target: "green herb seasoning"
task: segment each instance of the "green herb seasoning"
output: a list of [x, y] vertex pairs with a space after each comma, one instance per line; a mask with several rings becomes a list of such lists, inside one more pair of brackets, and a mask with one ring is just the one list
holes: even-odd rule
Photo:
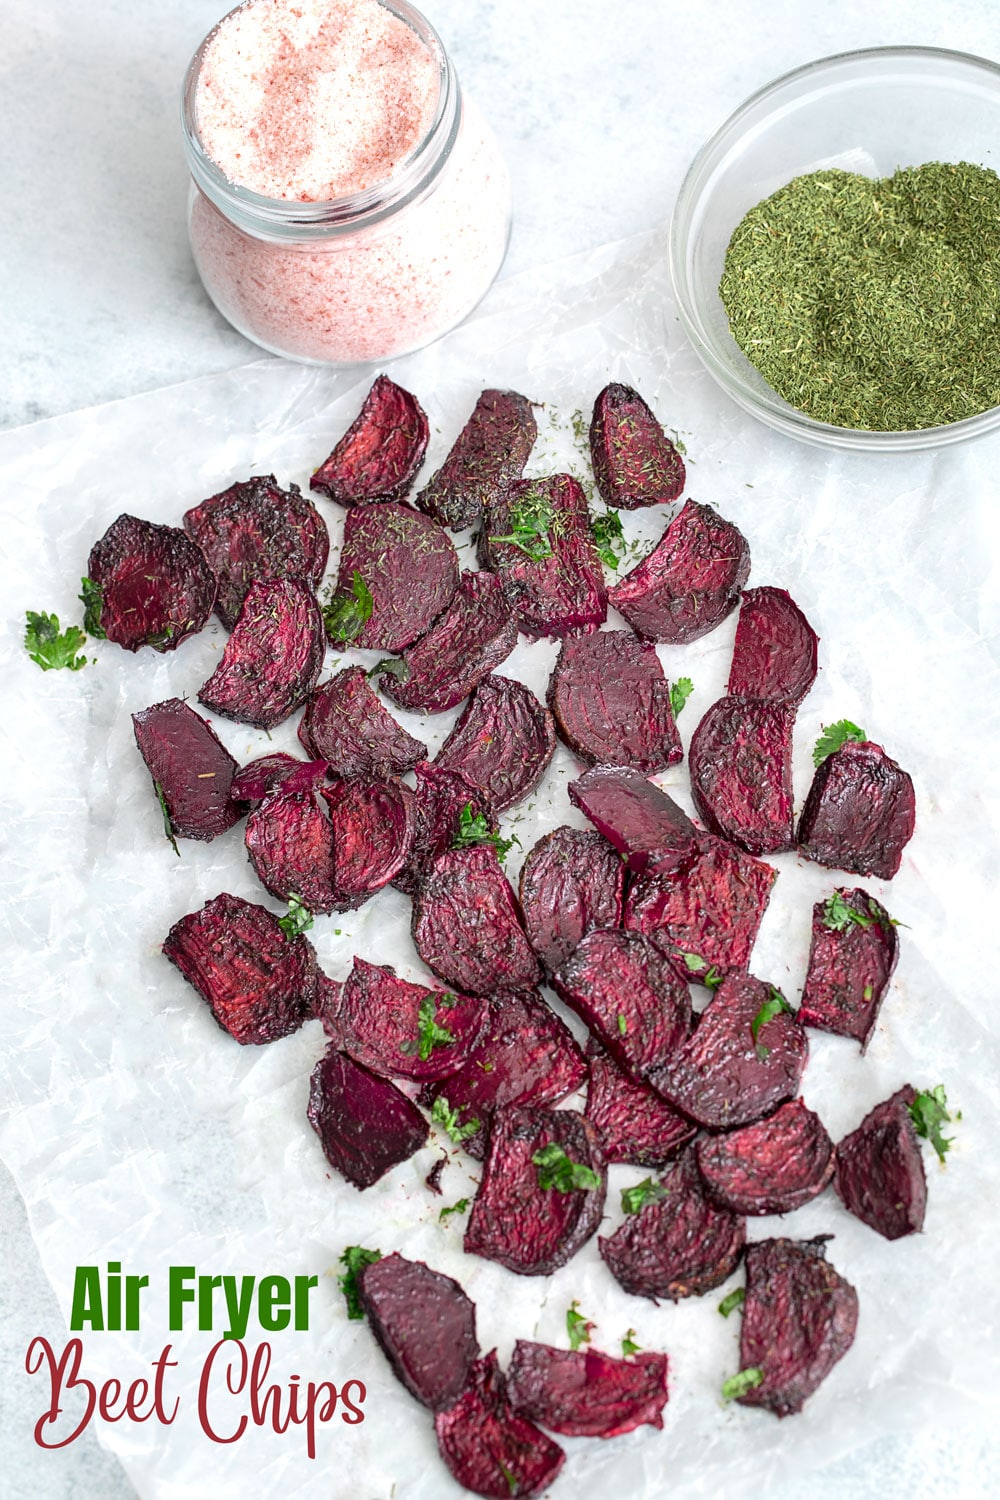
[[1000, 404], [1000, 183], [995, 171], [967, 163], [934, 163], [899, 170], [890, 178], [875, 180], [853, 173], [826, 169], [797, 178], [752, 209], [734, 231], [727, 251], [720, 292], [736, 342], [778, 394], [814, 419], [849, 428], [882, 431], [918, 430], [966, 418]]

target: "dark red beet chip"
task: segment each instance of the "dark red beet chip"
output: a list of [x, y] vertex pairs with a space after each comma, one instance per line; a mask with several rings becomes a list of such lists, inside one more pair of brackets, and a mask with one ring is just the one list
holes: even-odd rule
[[272, 792], [297, 793], [310, 792], [326, 777], [329, 764], [324, 760], [306, 762], [279, 750], [258, 758], [240, 769], [233, 778], [233, 795], [255, 808]]
[[320, 790], [329, 811], [333, 836], [332, 865], [332, 884], [339, 897], [338, 908], [361, 905], [375, 892], [390, 882], [403, 867], [411, 849], [414, 829], [413, 794], [403, 784], [369, 777], [337, 778]]
[[[583, 1116], [572, 1110], [555, 1111], [537, 1107], [508, 1106], [495, 1110], [490, 1131], [489, 1151], [464, 1237], [464, 1251], [495, 1261], [521, 1275], [548, 1275], [567, 1263], [597, 1230], [603, 1211], [606, 1188], [606, 1172], [595, 1130]], [[558, 1146], [571, 1162], [594, 1172], [599, 1184], [592, 1188], [542, 1188], [539, 1183], [539, 1166], [532, 1157], [552, 1145]]]
[[627, 1361], [590, 1348], [568, 1351], [517, 1339], [507, 1377], [508, 1400], [520, 1414], [557, 1433], [570, 1436], [610, 1438], [633, 1430], [642, 1424], [663, 1428], [662, 1412], [668, 1398], [668, 1362], [666, 1354], [644, 1351]]
[[317, 798], [312, 792], [294, 793], [275, 792], [268, 796], [248, 818], [245, 833], [245, 841], [250, 861], [259, 880], [278, 899], [287, 901], [294, 892], [312, 912], [328, 912], [351, 908], [333, 884], [333, 829]]
[[650, 554], [609, 591], [609, 600], [641, 638], [679, 644], [696, 640], [710, 632], [736, 607], [750, 568], [749, 547], [739, 530], [710, 507], [687, 501]]
[[182, 520], [185, 531], [199, 545], [219, 584], [214, 609], [225, 628], [231, 631], [251, 582], [290, 577], [302, 578], [315, 589], [324, 575], [329, 553], [329, 534], [315, 506], [292, 484], [288, 491], [280, 489], [273, 474], [237, 483], [186, 512]]
[[496, 833], [496, 824], [485, 795], [460, 771], [447, 769], [421, 761], [415, 768], [414, 813], [415, 824], [414, 839], [406, 865], [394, 879], [393, 884], [408, 895], [414, 895], [434, 861], [450, 848], [458, 830], [462, 811], [468, 807], [472, 818], [485, 817], [490, 831]]
[[[378, 967], [354, 956], [352, 972], [345, 982], [338, 1016], [343, 1050], [376, 1073], [402, 1076], [425, 1081], [445, 1078], [464, 1066], [485, 1032], [488, 1016], [487, 1000], [432, 989], [400, 979], [391, 967]], [[442, 1040], [433, 1027], [450, 1034], [451, 1042]], [[423, 1024], [425, 1013], [434, 1027]], [[433, 1047], [426, 1038], [433, 1036]]]
[[585, 1114], [597, 1131], [606, 1161], [662, 1168], [696, 1133], [697, 1127], [674, 1109], [654, 1090], [631, 1077], [592, 1039], [588, 1045], [589, 1083]]
[[785, 1100], [797, 1096], [808, 1053], [806, 1034], [794, 1013], [781, 1011], [759, 1024], [755, 1040], [752, 1027], [763, 1006], [773, 999], [772, 987], [748, 975], [732, 973], [724, 980], [700, 1018], [693, 1035], [665, 1066], [651, 1074], [649, 1081], [672, 1105], [711, 1130], [729, 1129], [761, 1119]]
[[696, 831], [691, 821], [671, 797], [645, 778], [640, 772], [630, 768], [601, 766], [592, 769], [567, 787], [569, 798], [620, 854], [630, 872], [640, 876], [645, 870], [665, 872], [673, 871], [689, 858], [696, 845]]
[[754, 1216], [789, 1212], [803, 1205], [822, 1191], [833, 1176], [835, 1161], [833, 1143], [818, 1116], [799, 1099], [787, 1102], [768, 1118], [724, 1135], [702, 1136], [695, 1145], [698, 1167], [709, 1195], [718, 1203], [736, 1213]]
[[848, 1210], [890, 1241], [922, 1229], [926, 1205], [926, 1180], [919, 1142], [908, 1108], [917, 1095], [908, 1084], [870, 1111], [859, 1126], [837, 1145], [835, 1188]]
[[506, 1399], [504, 1378], [497, 1364], [495, 1350], [473, 1365], [469, 1384], [454, 1405], [435, 1416], [435, 1428], [440, 1454], [455, 1480], [467, 1490], [491, 1500], [511, 1500], [512, 1496], [525, 1500], [543, 1493], [556, 1478], [566, 1457], [562, 1449], [526, 1419], [515, 1414]]
[[605, 839], [595, 831], [576, 829], [563, 825], [538, 841], [528, 854], [521, 868], [519, 894], [527, 933], [533, 949], [550, 974], [569, 958], [585, 934], [597, 928], [611, 928], [621, 925], [624, 865]]
[[456, 531], [474, 524], [488, 505], [522, 474], [537, 433], [531, 402], [516, 392], [487, 389], [480, 394], [473, 411], [444, 463], [416, 497], [417, 505], [441, 523]]
[[772, 587], [759, 587], [743, 593], [727, 690], [729, 695], [763, 699], [792, 705], [800, 703], [813, 684], [817, 673], [817, 638], [805, 617], [785, 590]]
[[219, 665], [197, 694], [200, 702], [219, 715], [268, 730], [281, 723], [306, 701], [315, 686], [325, 654], [325, 639], [321, 612], [310, 587], [298, 578], [251, 583]]
[[147, 645], [161, 653], [174, 650], [186, 638], [202, 629], [212, 611], [216, 594], [216, 580], [199, 546], [181, 530], [124, 514], [118, 517], [89, 553], [88, 578], [101, 589], [100, 626], [111, 641], [134, 653]]
[[760, 1369], [763, 1381], [737, 1398], [742, 1405], [766, 1407], [781, 1417], [797, 1412], [854, 1342], [859, 1303], [855, 1289], [825, 1261], [825, 1235], [812, 1241], [798, 1242], [785, 1239], [764, 1240], [749, 1245], [746, 1254], [747, 1280], [741, 1331], [741, 1369]]
[[831, 899], [813, 907], [811, 948], [799, 1016], [801, 1024], [855, 1038], [864, 1049], [870, 1039], [898, 957], [898, 938], [896, 929], [883, 905], [861, 889], [841, 889], [835, 893], [850, 915], [828, 917]]
[[802, 855], [829, 867], [888, 880], [897, 873], [904, 848], [912, 836], [915, 824], [915, 796], [911, 777], [876, 744], [847, 742], [818, 766], [798, 827], [798, 842]]
[[792, 768], [792, 736], [795, 708], [758, 699], [725, 697], [711, 706], [696, 729], [688, 750], [692, 792], [698, 814], [713, 832], [756, 855], [786, 851], [794, 846]]
[[327, 1036], [336, 1043], [339, 1049], [342, 1030], [340, 1021], [343, 993], [343, 985], [330, 979], [320, 970], [318, 977], [316, 996], [312, 1008], [312, 1017], [320, 1021]]
[[424, 635], [452, 600], [459, 583], [459, 566], [454, 546], [444, 530], [426, 516], [405, 504], [382, 503], [357, 507], [347, 512], [338, 573], [338, 593], [351, 594], [357, 572], [372, 596], [372, 615], [350, 642], [351, 646], [397, 653]]
[[460, 717], [434, 761], [439, 768], [461, 772], [485, 794], [494, 813], [501, 813], [526, 797], [539, 783], [555, 751], [555, 731], [552, 716], [523, 683], [492, 674], [477, 685]]
[[308, 701], [298, 732], [299, 738], [310, 757], [327, 760], [340, 775], [368, 775], [380, 777], [404, 774], [427, 756], [427, 748], [402, 728], [385, 708], [367, 679], [364, 669], [356, 666], [344, 668], [331, 679], [317, 688]]
[[745, 1244], [745, 1220], [713, 1204], [706, 1195], [694, 1161], [693, 1150], [687, 1149], [659, 1180], [666, 1196], [648, 1200], [637, 1214], [631, 1214], [610, 1238], [599, 1240], [600, 1254], [624, 1291], [655, 1300], [662, 1298], [672, 1300], [701, 1295], [723, 1283], [737, 1266]]
[[406, 672], [402, 680], [387, 672], [380, 679], [381, 690], [400, 707], [413, 712], [439, 713], [455, 706], [511, 654], [517, 640], [517, 625], [506, 602], [500, 582], [494, 574], [485, 571], [463, 573], [451, 604], [426, 635], [409, 648], [404, 656]]
[[384, 375], [375, 379], [358, 416], [311, 479], [310, 487], [342, 505], [350, 507], [372, 501], [396, 501], [406, 495], [423, 460], [429, 435], [427, 418], [415, 397]]
[[359, 1299], [373, 1333], [401, 1383], [420, 1402], [435, 1412], [452, 1406], [466, 1385], [480, 1348], [476, 1337], [475, 1306], [455, 1279], [430, 1269], [424, 1262], [407, 1260], [396, 1252], [364, 1267], [358, 1277]]
[[238, 765], [207, 722], [180, 699], [172, 698], [132, 715], [136, 743], [150, 773], [174, 836], [210, 841], [233, 826], [247, 811], [246, 804], [237, 799], [231, 788]]
[[594, 478], [601, 497], [609, 507], [632, 509], [673, 501], [682, 494], [685, 481], [685, 466], [681, 456], [646, 403], [636, 390], [623, 384], [611, 383], [598, 396], [593, 409], [589, 437]]
[[320, 1138], [323, 1150], [331, 1166], [359, 1189], [365, 1189], [426, 1144], [429, 1129], [421, 1113], [394, 1084], [371, 1073], [331, 1044], [311, 1075], [307, 1116]]
[[205, 1000], [218, 1024], [242, 1044], [261, 1044], [295, 1032], [314, 1005], [319, 974], [312, 944], [302, 935], [289, 939], [270, 910], [224, 892], [173, 925], [163, 945], [163, 951]]
[[550, 680], [548, 698], [560, 737], [586, 765], [632, 766], [646, 773], [655, 773], [681, 760], [682, 750], [671, 705], [670, 688], [653, 645], [639, 641], [631, 631], [614, 630], [564, 640]]
[[413, 900], [413, 940], [422, 959], [437, 976], [460, 993], [489, 994], [498, 989], [529, 989], [541, 981], [541, 969], [527, 939], [515, 895], [499, 864], [494, 847], [479, 844], [470, 848], [450, 850], [436, 859]]

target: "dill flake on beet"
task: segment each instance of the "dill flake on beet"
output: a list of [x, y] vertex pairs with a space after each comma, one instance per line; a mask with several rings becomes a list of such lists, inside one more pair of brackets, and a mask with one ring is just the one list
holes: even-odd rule
[[429, 436], [429, 427], [425, 413], [414, 396], [384, 375], [378, 375], [369, 391], [358, 416], [310, 480], [310, 488], [347, 507], [370, 503], [402, 500], [410, 488], [423, 460]]

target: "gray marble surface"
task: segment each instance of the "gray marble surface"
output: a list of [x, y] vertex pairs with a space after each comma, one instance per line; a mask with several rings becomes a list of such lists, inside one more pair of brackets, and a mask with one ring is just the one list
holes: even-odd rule
[[[177, 92], [190, 53], [223, 10], [217, 0], [161, 0], [155, 7], [118, 0], [4, 0], [0, 174], [7, 208], [0, 285], [0, 426], [17, 425], [245, 363], [257, 351], [223, 322], [196, 282], [184, 230], [185, 175], [177, 118]], [[426, 0], [425, 8], [456, 60], [461, 77], [493, 123], [513, 172], [515, 221], [506, 275], [666, 222], [686, 165], [702, 141], [745, 96], [788, 68], [833, 52], [893, 43], [923, 43], [1000, 57], [1000, 13], [995, 0], [839, 0], [835, 3], [626, 0]], [[24, 1349], [35, 1333], [60, 1334], [62, 1317], [41, 1271], [18, 1190], [5, 1171], [0, 1179], [0, 1393], [0, 1497], [38, 1495], [50, 1500], [121, 1500], [136, 1493], [119, 1466], [89, 1435], [61, 1454], [40, 1454], [30, 1439], [37, 1403], [23, 1372]], [[866, 1500], [872, 1496], [976, 1497], [1000, 1492], [1000, 1450], [994, 1433], [928, 1431], [914, 1444], [887, 1438], [826, 1469], [809, 1484], [814, 1500]], [[788, 1500], [802, 1491], [770, 1488], [765, 1493]]]

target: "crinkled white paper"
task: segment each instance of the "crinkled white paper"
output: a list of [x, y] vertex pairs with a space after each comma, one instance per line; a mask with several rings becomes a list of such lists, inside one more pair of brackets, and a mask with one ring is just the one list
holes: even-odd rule
[[[43, 675], [19, 648], [25, 608], [78, 618], [77, 589], [90, 546], [122, 510], [176, 525], [186, 508], [255, 471], [308, 487], [308, 477], [355, 415], [372, 375], [305, 369], [273, 360], [17, 431], [0, 439], [7, 536], [4, 977], [3, 1152], [25, 1196], [43, 1264], [68, 1313], [75, 1266], [113, 1261], [150, 1279], [138, 1333], [83, 1333], [85, 1374], [134, 1379], [171, 1343], [177, 1421], [100, 1427], [143, 1497], [242, 1500], [249, 1495], [345, 1500], [443, 1500], [460, 1492], [436, 1454], [431, 1417], [398, 1385], [364, 1324], [349, 1323], [333, 1277], [348, 1243], [400, 1250], [458, 1278], [477, 1304], [480, 1344], [506, 1360], [518, 1335], [565, 1345], [565, 1311], [574, 1298], [595, 1326], [594, 1343], [616, 1354], [624, 1334], [671, 1355], [671, 1393], [662, 1433], [647, 1428], [613, 1441], [573, 1440], [553, 1496], [738, 1497], [808, 1473], [884, 1432], [914, 1433], [970, 1417], [985, 1430], [996, 1411], [996, 1248], [1000, 1224], [997, 918], [1000, 721], [996, 488], [1000, 441], [888, 461], [797, 446], [745, 416], [716, 389], [683, 338], [669, 294], [661, 234], [610, 247], [496, 289], [478, 317], [433, 348], [387, 368], [425, 404], [433, 432], [425, 475], [440, 463], [483, 386], [513, 387], [543, 404], [532, 472], [585, 467], [570, 421], [610, 378], [637, 386], [688, 448], [688, 495], [717, 505], [749, 538], [753, 583], [787, 587], [821, 637], [821, 674], [798, 714], [795, 756], [796, 806], [809, 788], [812, 746], [822, 724], [848, 716], [914, 775], [918, 829], [892, 884], [866, 883], [902, 923], [900, 963], [867, 1056], [848, 1040], [813, 1033], [804, 1094], [837, 1139], [900, 1084], [943, 1085], [961, 1117], [946, 1170], [927, 1149], [929, 1204], [925, 1232], [891, 1245], [848, 1215], [831, 1192], [784, 1220], [751, 1220], [751, 1236], [834, 1234], [828, 1257], [861, 1296], [857, 1342], [797, 1418], [721, 1405], [718, 1387], [738, 1366], [739, 1315], [718, 1317], [720, 1292], [672, 1306], [626, 1296], [603, 1267], [595, 1241], [552, 1278], [521, 1278], [461, 1252], [463, 1215], [439, 1222], [439, 1209], [473, 1192], [478, 1165], [453, 1150], [436, 1198], [423, 1180], [448, 1143], [439, 1140], [363, 1194], [333, 1175], [305, 1118], [309, 1074], [325, 1043], [318, 1022], [267, 1048], [238, 1047], [158, 949], [171, 923], [223, 890], [267, 902], [246, 860], [239, 827], [208, 846], [186, 841], [174, 857], [131, 732], [130, 713], [173, 695], [195, 696], [225, 642], [216, 625], [165, 657], [95, 644], [96, 667]], [[256, 1429], [229, 1444], [211, 1442], [196, 1422], [197, 1384], [206, 1355], [224, 1330], [168, 1332], [165, 1281], [170, 1265], [193, 1265], [201, 1274], [318, 1274], [310, 1331], [271, 1333], [271, 1380], [366, 1382], [365, 1422], [324, 1424], [311, 1461], [302, 1429]], [[843, 878], [785, 854], [752, 966], [796, 1001], [804, 974], [812, 902]], [[387, 889], [356, 913], [318, 918], [312, 936], [326, 973], [343, 979], [354, 953], [426, 979], [409, 937], [409, 901]], [[684, 743], [726, 682], [735, 616], [702, 642], [660, 649], [668, 676], [690, 675], [696, 688], [679, 722]], [[560, 747], [539, 791], [503, 821], [520, 839], [509, 874], [541, 832], [578, 819], [564, 792], [574, 762]], [[298, 750], [293, 721], [271, 735], [218, 720], [218, 733], [240, 762], [276, 747]], [[502, 670], [543, 692], [557, 646], [521, 642]], [[249, 1405], [214, 1379], [208, 1400], [219, 1436], [228, 1436]], [[457, 715], [401, 719], [436, 750]], [[604, 1233], [620, 1222], [619, 1190], [646, 1174], [613, 1167]], [[624, 517], [630, 539], [653, 541], [666, 517], [648, 512]], [[686, 761], [660, 780], [690, 810]], [[341, 512], [320, 500], [336, 547]], [[37, 1375], [39, 1415], [49, 1399]]]

